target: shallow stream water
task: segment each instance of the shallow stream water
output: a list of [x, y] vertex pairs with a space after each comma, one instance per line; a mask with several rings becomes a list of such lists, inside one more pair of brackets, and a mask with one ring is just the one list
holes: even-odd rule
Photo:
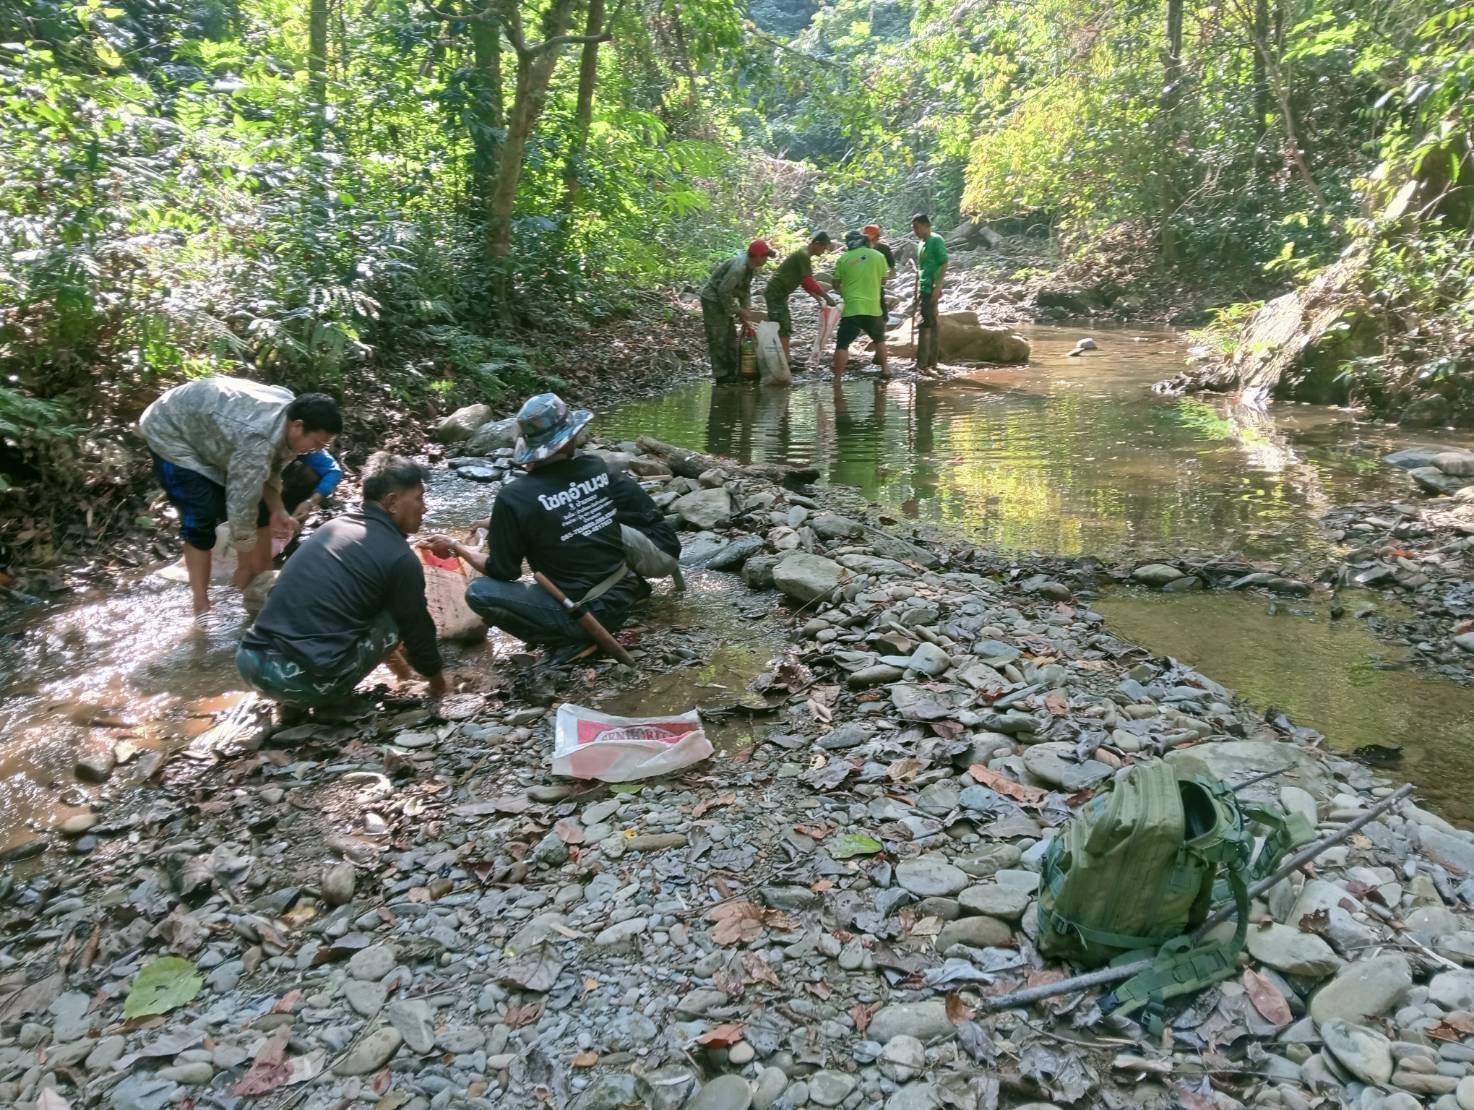
[[[1407, 478], [1379, 464], [1380, 455], [1407, 442], [1396, 430], [1329, 409], [1289, 406], [1264, 413], [1235, 407], [1222, 398], [1158, 398], [1149, 385], [1181, 368], [1185, 347], [1174, 332], [1093, 329], [1100, 350], [1069, 359], [1080, 329], [1030, 329], [1035, 355], [1028, 367], [982, 370], [942, 383], [851, 379], [836, 392], [826, 380], [801, 383], [788, 392], [692, 383], [598, 416], [596, 433], [614, 439], [644, 435], [738, 459], [818, 466], [825, 482], [856, 487], [900, 519], [932, 523], [1002, 550], [1073, 554], [1176, 553], [1189, 549], [1295, 561], [1324, 547], [1315, 518], [1334, 503], [1407, 493]], [[98, 788], [76, 783], [70, 771], [79, 752], [124, 741], [124, 752], [168, 748], [199, 734], [242, 696], [232, 657], [245, 615], [230, 601], [221, 606], [214, 631], [198, 641], [180, 636], [188, 620], [187, 588], [142, 575], [119, 589], [25, 616], [0, 632], [0, 854], [76, 811]], [[1474, 819], [1474, 764], [1457, 746], [1474, 719], [1474, 693], [1397, 669], [1391, 652], [1353, 622], [1331, 630], [1321, 618], [1255, 612], [1256, 601], [1218, 596], [1166, 597], [1125, 593], [1101, 601], [1116, 630], [1157, 651], [1179, 654], [1257, 702], [1278, 704], [1344, 749], [1378, 742], [1405, 746], [1404, 769], [1450, 814]], [[661, 624], [731, 620], [732, 646], [725, 656], [601, 708], [630, 713], [730, 702], [770, 645], [753, 645], [721, 575], [694, 575], [691, 594], [661, 599], [647, 619]], [[486, 513], [485, 490], [440, 472], [430, 493], [430, 528], [453, 529]], [[736, 715], [720, 728], [737, 745], [746, 723]], [[475, 651], [456, 662], [484, 666]]]

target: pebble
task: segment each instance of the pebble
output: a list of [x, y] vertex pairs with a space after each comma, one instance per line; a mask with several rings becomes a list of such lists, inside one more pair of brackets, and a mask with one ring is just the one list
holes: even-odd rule
[[686, 1106], [686, 1110], [746, 1110], [753, 1102], [752, 1092], [746, 1081], [735, 1075], [721, 1075], [702, 1086], [695, 1096]]
[[957, 894], [970, 884], [967, 874], [940, 855], [925, 855], [917, 858], [903, 861], [896, 868], [896, 880], [907, 890], [920, 897], [937, 896], [949, 896]]
[[820, 1070], [808, 1077], [809, 1097], [811, 1101], [820, 1106], [831, 1107], [841, 1105], [855, 1088], [858, 1082], [853, 1075], [827, 1070]]
[[422, 1000], [397, 999], [387, 1005], [386, 1016], [391, 1025], [401, 1036], [406, 1047], [416, 1054], [423, 1055], [432, 1051], [435, 1045], [435, 1039], [432, 1021], [433, 1015], [427, 1003]]
[[349, 960], [347, 966], [348, 974], [357, 980], [381, 980], [391, 972], [397, 964], [397, 956], [394, 949], [386, 944], [374, 944], [355, 953]]
[[901, 1034], [908, 1034], [924, 1042], [956, 1035], [956, 1027], [947, 1015], [944, 1002], [939, 999], [913, 1003], [901, 1003], [884, 1006], [873, 1015], [867, 1034], [871, 1039], [884, 1043]]

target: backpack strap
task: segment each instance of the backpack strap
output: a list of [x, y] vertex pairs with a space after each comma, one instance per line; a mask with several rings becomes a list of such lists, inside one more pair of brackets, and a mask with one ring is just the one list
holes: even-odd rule
[[1228, 875], [1237, 910], [1237, 928], [1230, 942], [1195, 946], [1188, 937], [1175, 938], [1162, 946], [1151, 968], [1132, 977], [1101, 1000], [1100, 1007], [1103, 1013], [1117, 1012], [1124, 1017], [1141, 1010], [1141, 1020], [1153, 1035], [1160, 1035], [1163, 1029], [1164, 1005], [1170, 999], [1198, 991], [1232, 976], [1237, 969], [1237, 958], [1246, 940], [1250, 907], [1250, 901], [1243, 868], [1229, 866]]

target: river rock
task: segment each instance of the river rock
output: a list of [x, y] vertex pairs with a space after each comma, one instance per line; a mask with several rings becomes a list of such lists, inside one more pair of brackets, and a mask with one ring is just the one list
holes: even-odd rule
[[499, 420], [491, 420], [481, 424], [467, 440], [463, 449], [467, 455], [484, 457], [494, 455], [498, 450], [515, 447], [519, 433], [516, 418], [507, 418]]
[[628, 944], [649, 929], [649, 918], [637, 917], [610, 925], [596, 935], [594, 940], [595, 946], [612, 948]]
[[346, 1076], [363, 1075], [377, 1071], [391, 1059], [402, 1043], [403, 1038], [399, 1031], [391, 1026], [381, 1026], [368, 1034], [354, 1047], [350, 1050], [346, 1057], [333, 1066], [335, 1074]]
[[670, 509], [685, 522], [699, 528], [708, 529], [722, 526], [730, 519], [732, 510], [731, 496], [724, 487], [695, 490], [677, 499]]
[[348, 974], [355, 979], [366, 980], [382, 980], [396, 966], [397, 957], [393, 948], [383, 943], [372, 945], [357, 952], [349, 959], [347, 966]]
[[719, 1076], [702, 1086], [695, 1096], [686, 1106], [686, 1110], [746, 1110], [752, 1104], [752, 1092], [746, 1081], [737, 1075], [728, 1074]]
[[356, 884], [356, 869], [351, 863], [342, 862], [324, 867], [320, 879], [320, 888], [324, 901], [331, 906], [343, 905], [353, 900]]
[[432, 434], [436, 442], [447, 444], [460, 443], [472, 437], [480, 427], [494, 418], [494, 412], [490, 406], [485, 404], [474, 404], [458, 409], [438, 422], [434, 427]]
[[1157, 563], [1142, 565], [1134, 569], [1131, 576], [1134, 581], [1145, 585], [1160, 588], [1185, 576], [1179, 568], [1167, 564]]
[[783, 560], [784, 556], [762, 554], [750, 557], [742, 564], [741, 573], [744, 583], [752, 590], [760, 592], [774, 588], [773, 572], [776, 566]]
[[1436, 828], [1419, 824], [1414, 837], [1422, 852], [1435, 862], [1462, 875], [1474, 875], [1474, 843], [1463, 837], [1443, 832]]
[[76, 760], [74, 766], [74, 775], [81, 781], [99, 783], [106, 781], [110, 776], [116, 764], [116, 759], [111, 748], [83, 752]]
[[1280, 779], [1301, 787], [1317, 798], [1329, 798], [1334, 792], [1328, 773], [1299, 745], [1292, 742], [1248, 740], [1235, 740], [1203, 744], [1168, 753], [1166, 757], [1169, 763], [1198, 762], [1206, 768], [1210, 776], [1232, 783], [1266, 772], [1288, 768]]
[[1317, 991], [1310, 1000], [1310, 1016], [1319, 1024], [1339, 1019], [1354, 1024], [1360, 1024], [1379, 1017], [1395, 1006], [1411, 987], [1412, 979], [1408, 960], [1398, 953], [1383, 953], [1345, 965], [1331, 981]]
[[1263, 927], [1249, 927], [1247, 941], [1248, 950], [1255, 959], [1281, 972], [1293, 975], [1320, 978], [1335, 974], [1344, 963], [1320, 936], [1276, 923]]
[[934, 1086], [928, 1082], [913, 1082], [901, 1087], [885, 1102], [884, 1110], [938, 1110], [942, 1105]]
[[1016, 921], [1020, 919], [1031, 901], [1030, 891], [1018, 886], [1010, 886], [997, 882], [973, 885], [963, 890], [959, 896], [958, 901], [967, 913], [991, 916], [1009, 921]]
[[926, 1066], [926, 1048], [919, 1039], [908, 1034], [902, 1034], [888, 1040], [883, 1046], [879, 1060], [881, 1071], [889, 1078], [897, 1082], [907, 1082], [921, 1072]]
[[935, 946], [937, 952], [944, 953], [956, 943], [975, 948], [1001, 947], [1009, 944], [1012, 939], [1012, 930], [1007, 923], [988, 916], [967, 916], [947, 923], [937, 935]]
[[1450, 420], [1452, 409], [1451, 402], [1441, 394], [1431, 393], [1415, 399], [1404, 408], [1398, 419], [1398, 423], [1405, 427], [1431, 427], [1445, 424]]
[[938, 999], [912, 1003], [899, 1003], [885, 1006], [875, 1013], [867, 1032], [869, 1038], [882, 1044], [901, 1034], [909, 1034], [925, 1043], [941, 1037], [954, 1037], [957, 1030], [947, 1014], [944, 1002]]
[[831, 513], [818, 513], [808, 522], [817, 537], [823, 540], [836, 540], [856, 536], [863, 530], [860, 523], [850, 518]]
[[1383, 456], [1382, 461], [1389, 465], [1407, 470], [1435, 465], [1438, 458], [1449, 452], [1450, 448], [1437, 446], [1426, 446], [1401, 449]]
[[1107, 765], [1095, 759], [1078, 763], [1072, 760], [1075, 744], [1067, 742], [1050, 742], [1032, 746], [1024, 751], [1022, 758], [1025, 768], [1031, 775], [1050, 786], [1076, 793], [1111, 776], [1113, 770]]
[[853, 689], [864, 689], [876, 685], [889, 684], [899, 681], [905, 673], [901, 668], [887, 664], [875, 664], [852, 672], [847, 679], [847, 685]]
[[1434, 457], [1431, 464], [1447, 474], [1463, 477], [1474, 477], [1474, 452], [1463, 450], [1444, 450]]
[[895, 560], [871, 555], [849, 554], [839, 556], [837, 561], [845, 568], [861, 575], [873, 575], [884, 578], [914, 578], [918, 574], [915, 570]]
[[[598, 1076], [571, 1104], [572, 1110], [620, 1110], [628, 1106], [641, 1104], [636, 1076], [628, 1072], [617, 1072]], [[732, 1103], [731, 1105], [742, 1110], [748, 1103]], [[698, 1100], [693, 1100], [688, 1106], [687, 1110], [698, 1106]], [[715, 1107], [723, 1107], [729, 1104], [719, 1102], [711, 1104]]]
[[969, 885], [968, 875], [939, 855], [929, 854], [901, 862], [896, 869], [896, 878], [902, 887], [919, 897], [940, 896], [950, 896], [958, 893]]
[[788, 555], [773, 568], [773, 584], [787, 597], [802, 604], [807, 604], [827, 597], [847, 578], [847, 571], [837, 563], [824, 557], [802, 552], [795, 552]]
[[1428, 985], [1428, 999], [1448, 1010], [1474, 1010], [1474, 971], [1459, 970], [1461, 971], [1445, 971], [1435, 975]]
[[687, 1103], [698, 1082], [697, 1077], [690, 1067], [682, 1064], [674, 1064], [638, 1075], [636, 1083], [644, 1105], [652, 1110], [678, 1110]]
[[810, 1101], [819, 1106], [832, 1107], [841, 1105], [855, 1088], [858, 1082], [854, 1076], [840, 1072], [828, 1070], [821, 1070], [809, 1076], [808, 1080]]
[[1437, 468], [1431, 466], [1412, 469], [1407, 473], [1421, 489], [1436, 496], [1452, 495], [1470, 483], [1466, 479], [1448, 474]]
[[396, 999], [387, 1007], [386, 1016], [391, 1025], [401, 1036], [405, 1045], [414, 1053], [424, 1055], [432, 1051], [435, 1045], [435, 1038], [432, 1020], [433, 1014], [427, 1003], [422, 1000]]
[[1392, 1076], [1393, 1066], [1391, 1043], [1386, 1037], [1371, 1029], [1338, 1020], [1321, 1022], [1320, 1031], [1325, 1046], [1340, 1063], [1364, 1082], [1378, 1086], [1386, 1084]]
[[932, 676], [941, 675], [953, 665], [952, 659], [940, 648], [928, 642], [922, 642], [909, 658], [908, 667], [920, 673]]
[[733, 571], [741, 567], [744, 562], [763, 548], [764, 544], [760, 536], [741, 536], [726, 544], [706, 562], [707, 569]]

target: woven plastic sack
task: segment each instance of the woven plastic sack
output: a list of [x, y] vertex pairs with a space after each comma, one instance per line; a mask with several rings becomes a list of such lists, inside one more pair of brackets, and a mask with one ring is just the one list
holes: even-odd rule
[[819, 310], [819, 325], [809, 359], [810, 365], [815, 367], [821, 365], [825, 352], [832, 342], [843, 312], [838, 306], [822, 305]]
[[480, 617], [470, 608], [465, 599], [466, 588], [477, 574], [457, 557], [440, 558], [428, 549], [420, 548], [418, 553], [422, 563], [425, 582], [427, 607], [435, 626], [438, 638], [453, 641], [474, 641], [485, 636], [487, 627]]
[[782, 345], [779, 325], [774, 322], [757, 323], [755, 330], [757, 358], [761, 383], [766, 386], [786, 386], [792, 384], [792, 375]]
[[628, 718], [602, 714], [585, 707], [564, 703], [557, 713], [553, 773], [559, 776], [615, 782], [623, 782], [672, 773], [710, 757], [714, 751], [697, 712], [649, 718]]

